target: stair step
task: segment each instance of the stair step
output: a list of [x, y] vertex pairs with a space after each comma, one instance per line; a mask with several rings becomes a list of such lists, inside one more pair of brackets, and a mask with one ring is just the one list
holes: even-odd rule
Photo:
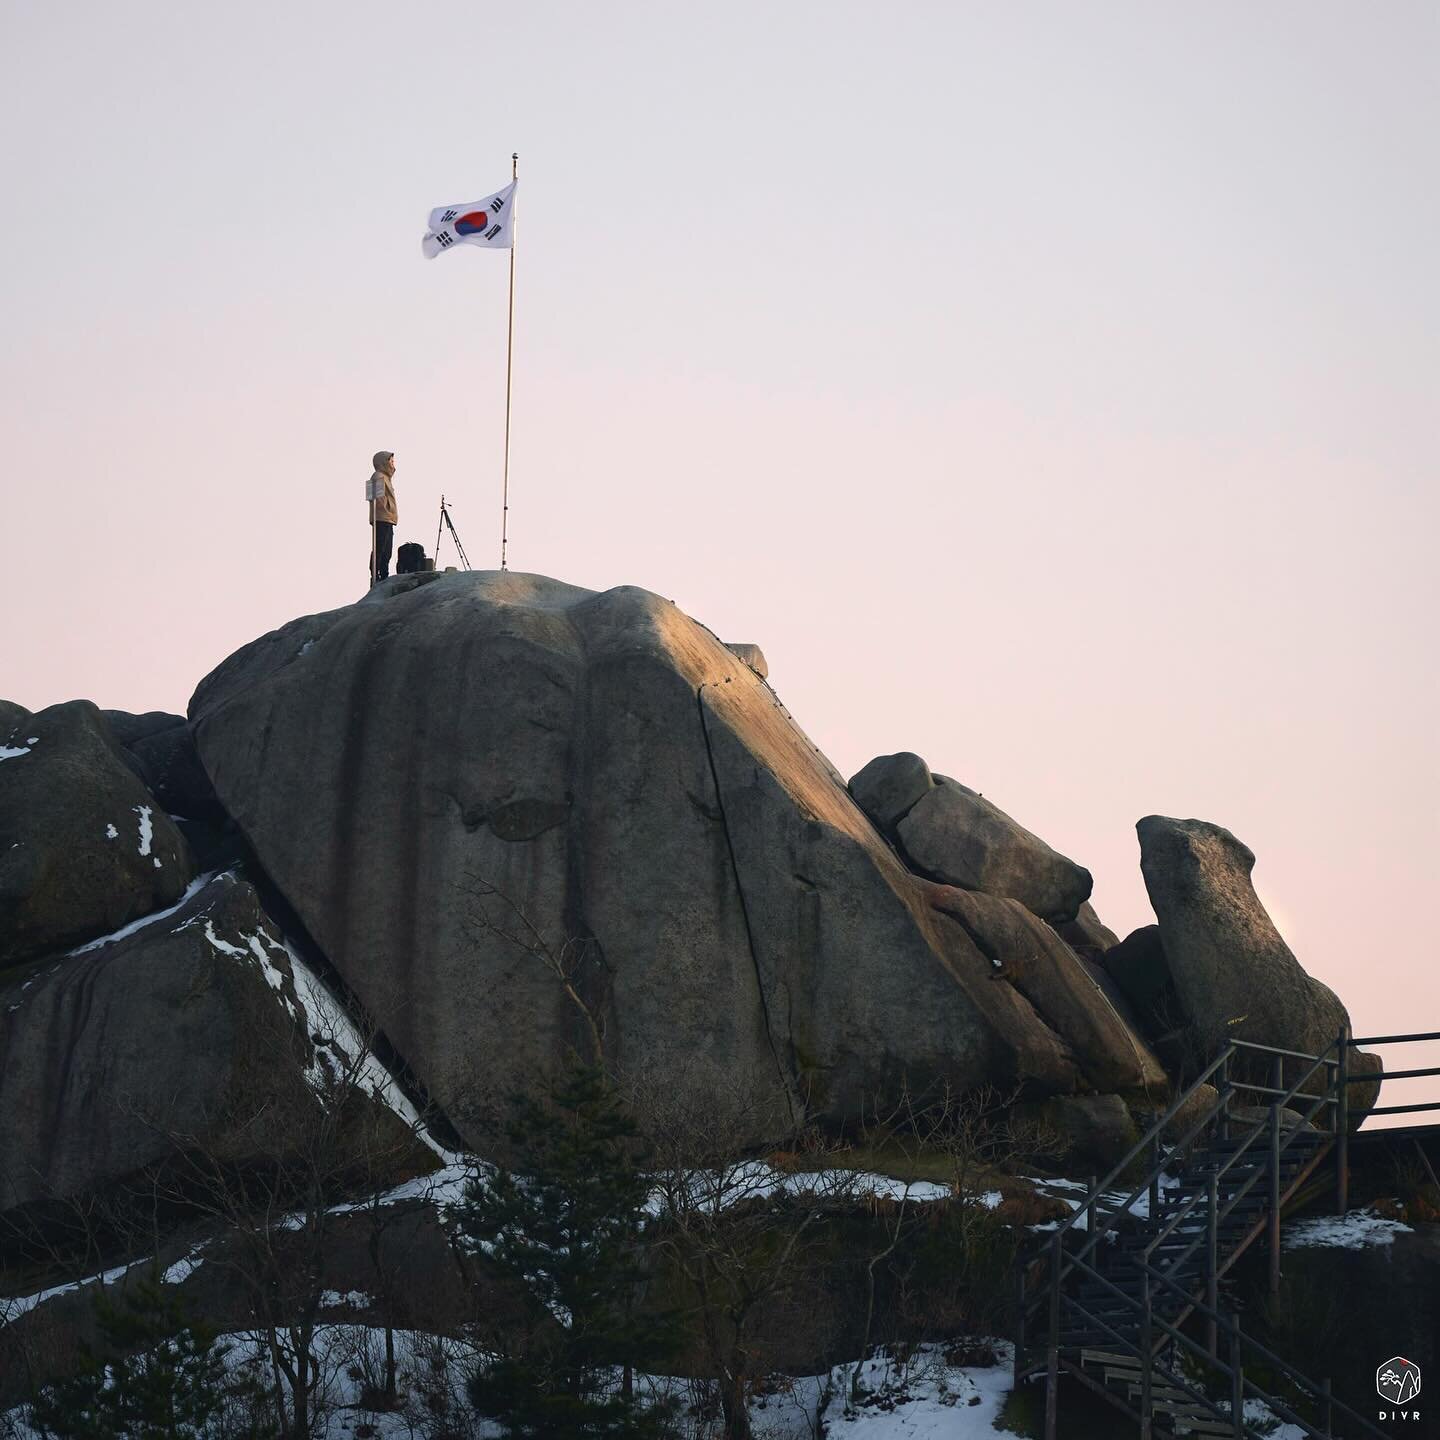
[[[1115, 1298], [1117, 1291], [1127, 1295], [1141, 1295], [1144, 1290], [1144, 1280], [1138, 1273], [1108, 1275], [1109, 1286], [1094, 1282], [1087, 1282], [1074, 1286], [1072, 1292], [1076, 1298], [1084, 1298], [1088, 1295], [1101, 1295]], [[1203, 1270], [1198, 1266], [1179, 1271], [1168, 1271], [1162, 1273], [1173, 1283], [1182, 1284], [1188, 1279], [1203, 1280]], [[1158, 1286], [1152, 1278], [1151, 1284], [1152, 1294]]]
[[1133, 1363], [1137, 1370], [1141, 1363], [1140, 1356], [1127, 1353], [1094, 1348], [1082, 1350], [1081, 1357], [1082, 1364], [1087, 1363], [1123, 1365]]
[[[1193, 1411], [1197, 1414], [1203, 1414], [1181, 1390], [1157, 1380], [1152, 1380], [1151, 1395], [1152, 1410]], [[1125, 1384], [1129, 1400], [1138, 1401], [1143, 1390], [1137, 1371], [1127, 1370], [1121, 1371], [1108, 1368], [1103, 1373], [1107, 1383], [1113, 1380]]]

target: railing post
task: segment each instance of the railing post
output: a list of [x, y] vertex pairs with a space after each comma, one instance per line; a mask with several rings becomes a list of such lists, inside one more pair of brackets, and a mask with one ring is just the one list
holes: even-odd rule
[[1142, 1292], [1143, 1300], [1141, 1334], [1142, 1365], [1140, 1407], [1140, 1430], [1141, 1440], [1152, 1440], [1153, 1326], [1151, 1283], [1148, 1260], [1143, 1262], [1142, 1277]]
[[1233, 1327], [1230, 1338], [1231, 1400], [1233, 1434], [1240, 1440], [1244, 1438], [1244, 1384], [1239, 1315], [1231, 1316]]
[[1160, 1138], [1158, 1132], [1152, 1140], [1151, 1151], [1149, 1198], [1149, 1217], [1152, 1227], [1158, 1223], [1158, 1215], [1160, 1191], [1159, 1172], [1161, 1163], [1160, 1152]]
[[1336, 1116], [1337, 1190], [1336, 1201], [1338, 1214], [1348, 1213], [1348, 1147], [1349, 1039], [1348, 1026], [1342, 1026], [1338, 1039], [1338, 1064], [1336, 1071], [1338, 1088], [1337, 1103], [1333, 1108]]
[[1326, 1440], [1330, 1440], [1333, 1434], [1333, 1398], [1331, 1377], [1327, 1376], [1322, 1382], [1323, 1423]]
[[1218, 1176], [1213, 1169], [1208, 1176], [1207, 1195], [1207, 1224], [1205, 1269], [1206, 1289], [1206, 1303], [1210, 1311], [1206, 1321], [1206, 1346], [1211, 1358], [1218, 1358], [1218, 1338], [1215, 1314], [1218, 1308]]
[[1016, 1258], [1016, 1272], [1015, 1297], [1017, 1310], [1015, 1326], [1014, 1359], [1011, 1385], [1017, 1384], [1024, 1368], [1027, 1309], [1027, 1268], [1023, 1248]]
[[1058, 1356], [1059, 1340], [1061, 1267], [1063, 1255], [1061, 1237], [1057, 1230], [1052, 1241], [1048, 1347], [1047, 1352], [1046, 1397], [1044, 1440], [1055, 1440], [1058, 1411], [1058, 1379], [1059, 1373]]
[[1229, 1111], [1231, 1084], [1230, 1079], [1230, 1064], [1233, 1048], [1227, 1048], [1217, 1074], [1217, 1090], [1220, 1103], [1217, 1119], [1217, 1137], [1222, 1141], [1229, 1139]]
[[[1270, 1211], [1268, 1219], [1269, 1256], [1269, 1293], [1273, 1298], [1279, 1294], [1281, 1273], [1280, 1268], [1280, 1096], [1276, 1094], [1270, 1107], [1269, 1164], [1269, 1201]], [[1277, 1055], [1272, 1066], [1272, 1085], [1283, 1094], [1283, 1058]]]

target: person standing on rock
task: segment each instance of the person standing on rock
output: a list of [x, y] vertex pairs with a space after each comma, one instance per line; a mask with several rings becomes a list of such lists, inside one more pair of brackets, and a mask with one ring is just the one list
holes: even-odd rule
[[373, 455], [374, 472], [367, 483], [367, 499], [370, 505], [372, 534], [370, 581], [372, 586], [388, 576], [395, 526], [398, 521], [398, 510], [393, 482], [395, 463], [393, 452], [382, 452]]

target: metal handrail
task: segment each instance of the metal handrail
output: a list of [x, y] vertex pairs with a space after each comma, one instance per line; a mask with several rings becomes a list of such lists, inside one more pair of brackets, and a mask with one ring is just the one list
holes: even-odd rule
[[1416, 1042], [1440, 1040], [1440, 1032], [1419, 1032], [1410, 1034], [1350, 1038], [1347, 1043], [1352, 1048], [1369, 1045]]
[[[1164, 1128], [1174, 1119], [1184, 1105], [1212, 1075], [1228, 1061], [1230, 1052], [1227, 1047], [1191, 1084], [1166, 1112], [1124, 1156], [1096, 1186], [1094, 1194], [1088, 1198], [1086, 1204], [1075, 1211], [1058, 1227], [1056, 1233], [1063, 1236], [1098, 1198], [1101, 1192], [1114, 1182], [1141, 1152], [1163, 1133]], [[1143, 1187], [1133, 1193], [1126, 1206], [1139, 1196]]]
[[1440, 1075], [1440, 1067], [1428, 1067], [1406, 1070], [1386, 1070], [1378, 1074], [1368, 1073], [1353, 1074], [1347, 1077], [1347, 1084], [1373, 1083], [1378, 1079], [1385, 1081]]
[[[1329, 1051], [1339, 1045], [1333, 1040], [1318, 1057], [1239, 1040], [1232, 1040], [1163, 1115], [1095, 1187], [1093, 1193], [1057, 1229], [1056, 1234], [1061, 1237], [1078, 1222], [1080, 1216], [1098, 1212], [1100, 1196], [1143, 1150], [1154, 1144], [1171, 1120], [1209, 1078], [1227, 1064], [1236, 1050], [1241, 1048], [1267, 1054], [1278, 1054], [1312, 1061], [1310, 1068], [1284, 1097], [1289, 1100], [1324, 1065], [1338, 1066], [1340, 1061], [1328, 1059]], [[1087, 1225], [1088, 1237], [1077, 1253], [1081, 1259], [1093, 1252], [1101, 1236], [1114, 1228], [1119, 1216], [1130, 1212], [1130, 1207], [1150, 1187], [1149, 1175], [1106, 1217], [1104, 1226]], [[1229, 1091], [1218, 1096], [1216, 1102], [1172, 1148], [1182, 1150], [1219, 1114], [1228, 1110]], [[1259, 1134], [1259, 1128], [1217, 1174], [1222, 1174]], [[1315, 1112], [1315, 1107], [1304, 1117], [1308, 1121]]]
[[[1414, 1032], [1416, 1033], [1349, 1038], [1346, 1043], [1351, 1048], [1388, 1044], [1417, 1043], [1440, 1040], [1440, 1032]], [[1398, 1071], [1385, 1071], [1347, 1076], [1346, 1085], [1383, 1080], [1396, 1080], [1440, 1075], [1440, 1067], [1425, 1067]], [[1374, 1106], [1368, 1108], [1366, 1118], [1379, 1115], [1410, 1114], [1440, 1111], [1440, 1100], [1402, 1105]]]
[[[1305, 1052], [1299, 1052], [1255, 1042], [1250, 1042], [1239, 1039], [1232, 1039], [1229, 1043], [1230, 1047], [1254, 1050], [1272, 1055], [1279, 1055], [1289, 1058], [1316, 1061], [1334, 1066], [1339, 1064], [1338, 1059], [1327, 1059], [1328, 1052], [1337, 1042], [1331, 1041], [1318, 1056]], [[1315, 1067], [1307, 1074], [1306, 1079]]]
[[[1242, 1331], [1237, 1318], [1226, 1318], [1215, 1303], [1214, 1241], [1220, 1226], [1262, 1180], [1270, 1180], [1272, 1244], [1277, 1246], [1282, 1154], [1291, 1152], [1298, 1136], [1315, 1134], [1308, 1123], [1329, 1109], [1326, 1128], [1337, 1148], [1340, 1206], [1344, 1208], [1349, 1086], [1357, 1083], [1440, 1075], [1440, 1067], [1357, 1075], [1349, 1073], [1349, 1052], [1359, 1046], [1440, 1040], [1440, 1032], [1354, 1038], [1343, 1030], [1318, 1056], [1234, 1039], [1155, 1122], [1049, 1237], [1050, 1371], [1052, 1388], [1057, 1367], [1061, 1306], [1142, 1365], [1141, 1409], [1148, 1415], [1153, 1374], [1217, 1416], [1232, 1419], [1237, 1433], [1256, 1434], [1243, 1420], [1243, 1400], [1247, 1392], [1263, 1400], [1277, 1416], [1302, 1427], [1307, 1434], [1332, 1436], [1334, 1415], [1378, 1440], [1386, 1433], [1308, 1377]], [[1218, 1071], [1218, 1096], [1169, 1153], [1184, 1149], [1219, 1117], [1222, 1139], [1235, 1097], [1246, 1094], [1268, 1097], [1269, 1124], [1257, 1125], [1205, 1173], [1206, 1185], [1180, 1201], [1178, 1209], [1161, 1225], [1155, 1201], [1161, 1136], [1181, 1110]], [[1099, 1269], [1100, 1257], [1094, 1253], [1103, 1236], [1111, 1235], [1147, 1188], [1153, 1204], [1142, 1234], [1155, 1230], [1142, 1249], [1127, 1251], [1126, 1270], [1142, 1282], [1143, 1296], [1123, 1290]], [[1203, 1359], [1207, 1367], [1231, 1380], [1230, 1414], [1155, 1357], [1167, 1338]], [[1243, 1374], [1246, 1347], [1311, 1402], [1324, 1404], [1329, 1429], [1312, 1424]], [[1071, 1273], [1098, 1282], [1103, 1293], [1120, 1298], [1125, 1314], [1140, 1317], [1143, 1340], [1127, 1334], [1062, 1288]], [[1101, 1205], [1108, 1189], [1148, 1146], [1156, 1156], [1145, 1179], [1115, 1208]], [[1232, 1080], [1227, 1063], [1243, 1050], [1274, 1057], [1272, 1085]], [[1204, 1203], [1208, 1208], [1205, 1226], [1183, 1249], [1169, 1253], [1163, 1270], [1155, 1253]], [[1189, 1286], [1175, 1278], [1202, 1243], [1211, 1246], [1206, 1299], [1196, 1298], [1201, 1281], [1192, 1275]], [[1172, 1322], [1154, 1312], [1152, 1288], [1184, 1301]], [[1033, 1273], [1027, 1264], [1020, 1277], [1021, 1331], [1038, 1302], [1027, 1298]], [[1194, 1313], [1208, 1321], [1205, 1345], [1178, 1328]], [[1368, 1115], [1440, 1110], [1440, 1102], [1366, 1109]], [[1232, 1179], [1223, 1208], [1215, 1203], [1220, 1180], [1240, 1165], [1251, 1170], [1246, 1177]], [[1310, 1062], [1302, 1075], [1287, 1089], [1283, 1088], [1286, 1058]], [[1067, 1254], [1063, 1238], [1086, 1216], [1085, 1242]], [[1302, 1123], [1281, 1129], [1279, 1111], [1293, 1102]], [[1217, 1341], [1222, 1333], [1230, 1340], [1230, 1365], [1219, 1359]], [[1323, 1152], [1317, 1153], [1290, 1181], [1289, 1195]], [[1318, 1073], [1323, 1077], [1319, 1093], [1301, 1097], [1301, 1093]]]
[[[1217, 1211], [1215, 1222], [1217, 1226], [1230, 1215], [1236, 1205], [1251, 1189], [1266, 1171], [1261, 1165], [1230, 1197], [1223, 1211]], [[1166, 1225], [1147, 1249], [1147, 1251], [1174, 1232], [1182, 1220], [1188, 1217], [1200, 1203], [1201, 1197], [1198, 1191], [1182, 1208], [1174, 1213]], [[1252, 1132], [1223, 1165], [1218, 1166], [1213, 1173], [1217, 1181], [1231, 1169], [1262, 1133], [1262, 1127], [1256, 1126]], [[1202, 1238], [1197, 1238], [1178, 1256], [1172, 1258], [1172, 1265], [1177, 1267], [1190, 1257]], [[1293, 1142], [1295, 1136], [1303, 1132], [1300, 1126], [1288, 1128], [1284, 1140], [1279, 1147], [1279, 1153], [1283, 1154]], [[1320, 1107], [1317, 1102], [1302, 1118], [1308, 1122]], [[1293, 1098], [1298, 1087], [1294, 1087], [1285, 1097]], [[1312, 1074], [1316, 1066], [1302, 1079], [1301, 1084]], [[1280, 1108], [1281, 1101], [1270, 1108]]]
[[[1142, 1259], [1137, 1262], [1144, 1273], [1185, 1300], [1189, 1309], [1196, 1311], [1215, 1324], [1218, 1331], [1246, 1346], [1309, 1394], [1315, 1394], [1315, 1382], [1242, 1330], [1233, 1320], [1198, 1299], [1163, 1271]], [[1181, 1330], [1155, 1314], [1152, 1308], [1149, 1322], [1199, 1356], [1223, 1375], [1234, 1377], [1235, 1370]], [[1078, 1312], [1088, 1321], [1101, 1327], [1137, 1358], [1144, 1359], [1141, 1348], [1075, 1298], [1062, 1294], [1062, 1302]], [[1098, 1269], [1082, 1261], [1076, 1261], [1077, 1266], [1130, 1307], [1144, 1315], [1145, 1303], [1118, 1287]], [[1249, 1380], [1250, 1388], [1284, 1419], [1310, 1430], [1315, 1428], [1279, 1400]], [[1329, 1402], [1383, 1440], [1388, 1438], [1342, 1401], [1332, 1396]], [[1214, 1409], [1214, 1403], [1206, 1397], [1205, 1403]], [[1157, 1367], [1169, 1378], [1165, 1367]]]

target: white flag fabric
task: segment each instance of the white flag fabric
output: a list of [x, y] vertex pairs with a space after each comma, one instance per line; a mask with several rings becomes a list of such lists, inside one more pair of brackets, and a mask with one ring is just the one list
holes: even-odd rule
[[477, 245], [486, 248], [509, 249], [513, 243], [514, 196], [517, 183], [513, 181], [503, 189], [479, 201], [439, 207], [431, 212], [428, 220], [429, 232], [423, 237], [422, 250], [425, 258], [432, 258], [460, 244]]

